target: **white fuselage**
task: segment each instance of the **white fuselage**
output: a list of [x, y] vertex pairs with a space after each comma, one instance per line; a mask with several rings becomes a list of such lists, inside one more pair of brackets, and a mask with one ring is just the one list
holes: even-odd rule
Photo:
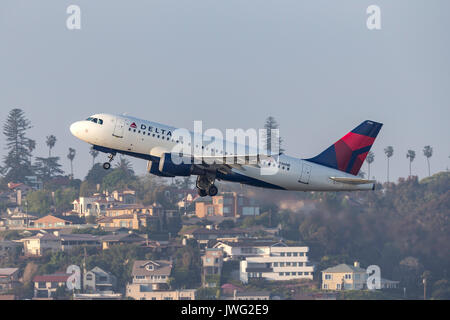
[[[97, 114], [90, 117], [103, 120], [101, 124], [86, 120], [75, 122], [70, 129], [73, 135], [89, 144], [144, 159], [149, 156], [157, 158], [166, 153], [170, 153], [177, 144], [177, 140], [171, 136], [177, 128], [124, 115]], [[373, 183], [353, 185], [334, 181], [329, 177], [344, 177], [355, 178], [351, 174], [301, 159], [281, 154], [277, 160], [264, 160], [259, 166], [243, 165], [239, 168], [233, 168], [230, 174], [218, 173], [217, 179], [276, 189], [306, 191], [339, 191], [372, 190], [374, 187]], [[274, 174], [261, 174], [261, 168], [270, 164], [280, 166]], [[202, 148], [200, 144], [192, 142], [193, 154], [197, 152], [196, 148]], [[218, 150], [218, 154], [224, 154], [226, 150]], [[204, 148], [208, 145], [203, 142]]]

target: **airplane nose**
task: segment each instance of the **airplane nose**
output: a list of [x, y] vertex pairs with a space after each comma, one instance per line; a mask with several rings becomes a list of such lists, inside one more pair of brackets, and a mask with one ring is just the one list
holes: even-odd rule
[[79, 137], [81, 132], [81, 124], [79, 121], [74, 123], [70, 126], [70, 130], [73, 136], [74, 135], [75, 137]]

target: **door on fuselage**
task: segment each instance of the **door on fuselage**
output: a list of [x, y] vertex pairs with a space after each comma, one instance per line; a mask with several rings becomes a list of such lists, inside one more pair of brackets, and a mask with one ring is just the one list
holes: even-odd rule
[[125, 123], [124, 119], [118, 118], [117, 117], [115, 127], [114, 129], [113, 136], [120, 138], [123, 138], [124, 132]]
[[311, 172], [311, 165], [307, 164], [304, 162], [302, 162], [302, 170], [299, 181], [298, 182], [306, 184], [310, 184], [309, 183]]

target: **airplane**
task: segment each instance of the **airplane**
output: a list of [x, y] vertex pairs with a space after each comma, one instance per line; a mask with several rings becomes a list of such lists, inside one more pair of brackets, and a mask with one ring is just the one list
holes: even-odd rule
[[[358, 173], [383, 124], [374, 121], [366, 120], [317, 156], [306, 159], [296, 158], [280, 153], [273, 155], [266, 153], [239, 154], [235, 152], [227, 152], [227, 148], [211, 148], [213, 152], [205, 155], [205, 151], [208, 147], [203, 140], [183, 143], [174, 133], [177, 128], [125, 115], [116, 115], [101, 113], [90, 116], [85, 120], [74, 122], [70, 127], [70, 131], [75, 137], [92, 145], [92, 149], [109, 154], [109, 160], [102, 165], [107, 171], [117, 153], [147, 160], [147, 172], [162, 177], [197, 176], [196, 187], [200, 196], [215, 196], [219, 191], [214, 181], [221, 180], [270, 189], [304, 191], [344, 191], [375, 190], [375, 180], [361, 178]], [[181, 157], [193, 161], [173, 161], [176, 147], [184, 147]], [[263, 174], [263, 169], [276, 171], [269, 174]], [[232, 142], [232, 150], [235, 150], [236, 144]]]

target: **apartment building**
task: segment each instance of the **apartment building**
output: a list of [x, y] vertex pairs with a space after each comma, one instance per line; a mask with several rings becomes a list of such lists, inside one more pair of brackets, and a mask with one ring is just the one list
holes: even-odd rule
[[252, 256], [248, 256], [240, 262], [240, 279], [243, 283], [247, 283], [251, 279], [263, 279], [275, 281], [281, 281], [303, 279], [313, 280], [314, 270], [314, 265], [309, 262], [308, 255], [309, 247], [305, 246], [289, 246], [281, 242], [275, 244], [264, 248], [260, 254], [256, 254]]
[[241, 216], [255, 216], [260, 214], [260, 209], [255, 200], [244, 196], [235, 192], [223, 192], [214, 197], [197, 198], [195, 202], [195, 215], [200, 218], [211, 216], [236, 217]]
[[202, 282], [204, 287], [218, 287], [220, 284], [220, 277], [222, 272], [223, 262], [223, 249], [219, 248], [206, 248], [205, 253], [202, 257]]
[[279, 243], [278, 241], [262, 239], [242, 239], [235, 241], [218, 241], [214, 246], [214, 248], [222, 248], [227, 259], [237, 260], [241, 260], [249, 257], [260, 256], [264, 256], [270, 254], [270, 247]]

